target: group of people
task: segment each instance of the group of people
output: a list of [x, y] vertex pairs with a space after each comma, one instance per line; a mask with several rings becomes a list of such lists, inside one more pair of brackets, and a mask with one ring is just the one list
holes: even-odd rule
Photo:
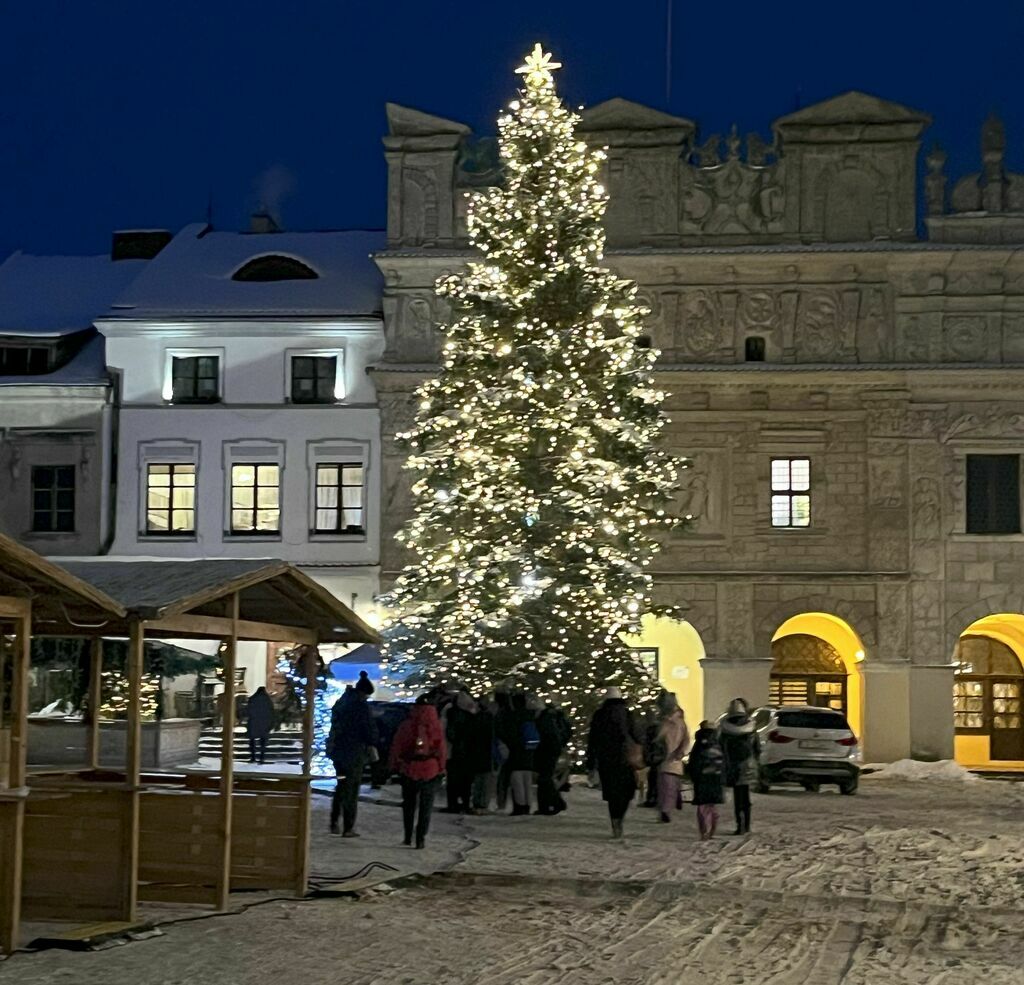
[[[468, 689], [450, 690], [437, 688], [419, 697], [395, 733], [387, 750], [388, 772], [399, 774], [402, 790], [404, 844], [423, 849], [440, 778], [446, 776], [447, 812], [481, 814], [490, 810], [492, 803], [502, 812], [511, 800], [511, 815], [555, 815], [568, 808], [562, 790], [567, 789], [569, 768], [565, 754], [572, 732], [563, 710], [528, 693], [500, 690], [475, 698]], [[355, 830], [360, 782], [366, 767], [379, 757], [379, 730], [367, 703], [374, 686], [364, 672], [334, 705], [326, 752], [333, 762], [338, 779], [332, 803], [330, 832], [345, 837], [359, 837]], [[531, 806], [534, 777], [536, 781], [536, 811]]]
[[[532, 785], [536, 779], [536, 815], [554, 815], [568, 809], [563, 793], [568, 789], [571, 726], [563, 710], [528, 693], [499, 690], [476, 698], [464, 687], [459, 690], [435, 689], [419, 697], [396, 731], [386, 752], [388, 772], [398, 774], [401, 783], [405, 846], [424, 847], [439, 782], [446, 776], [447, 813], [482, 814], [494, 805], [502, 812], [511, 800], [512, 816], [531, 814]], [[682, 806], [681, 785], [684, 774], [690, 779], [701, 839], [715, 835], [726, 788], [732, 788], [737, 835], [749, 833], [751, 820], [750, 786], [756, 782], [760, 747], [746, 702], [735, 698], [716, 726], [704, 720], [692, 739], [681, 707], [673, 693], [661, 692], [653, 719], [647, 723], [630, 709], [619, 688], [610, 686], [591, 720], [586, 747], [586, 768], [599, 783], [609, 811], [613, 838], [622, 838], [625, 815], [638, 792], [646, 787], [645, 806], [657, 807], [661, 823], [670, 823], [673, 811]], [[378, 729], [367, 702], [375, 687], [364, 672], [334, 705], [326, 752], [333, 762], [338, 777], [330, 817], [330, 833], [354, 838], [360, 786], [365, 768], [380, 757]]]
[[586, 754], [587, 769], [596, 775], [608, 808], [613, 838], [622, 838], [625, 816], [639, 789], [646, 784], [645, 806], [658, 808], [661, 823], [671, 822], [671, 812], [681, 806], [681, 782], [685, 772], [692, 785], [700, 839], [709, 840], [716, 832], [719, 818], [718, 807], [725, 802], [725, 788], [732, 788], [737, 835], [749, 833], [751, 820], [750, 786], [757, 781], [759, 743], [746, 701], [734, 698], [717, 727], [704, 720], [694, 736], [692, 746], [684, 714], [674, 695], [663, 691], [657, 700], [654, 720], [646, 725], [628, 706], [619, 688], [610, 687], [591, 721]]

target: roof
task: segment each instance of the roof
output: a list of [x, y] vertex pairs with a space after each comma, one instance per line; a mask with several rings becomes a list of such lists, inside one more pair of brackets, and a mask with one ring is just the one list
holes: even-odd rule
[[16, 252], [0, 265], [0, 335], [27, 335], [51, 337], [72, 333], [91, 327], [94, 320], [104, 314], [113, 302], [141, 272], [148, 261], [138, 260], [112, 261], [108, 255], [90, 256], [38, 256]]
[[[384, 231], [333, 231], [254, 233], [213, 231], [203, 224], [193, 224], [182, 229], [123, 293], [109, 312], [108, 318], [138, 320], [186, 317], [280, 316], [346, 317], [377, 315], [381, 309], [383, 277], [369, 255], [387, 245]], [[316, 279], [261, 282], [232, 280], [233, 274], [253, 258], [280, 255], [296, 259], [317, 273]]]
[[110, 378], [105, 359], [105, 338], [90, 329], [91, 336], [79, 350], [65, 364], [54, 370], [45, 374], [0, 376], [0, 386], [109, 386]]
[[615, 97], [587, 108], [581, 112], [580, 130], [585, 132], [623, 129], [630, 130], [650, 130], [665, 129], [692, 132], [696, 127], [695, 121], [666, 113], [657, 109], [619, 97]]
[[931, 120], [930, 116], [897, 103], [885, 100], [860, 91], [852, 90], [776, 119], [775, 126], [791, 124], [810, 125], [908, 123], [927, 123]]

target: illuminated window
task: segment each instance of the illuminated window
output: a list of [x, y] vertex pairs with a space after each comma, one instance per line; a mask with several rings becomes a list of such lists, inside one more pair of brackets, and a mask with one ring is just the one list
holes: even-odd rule
[[275, 534], [280, 532], [280, 466], [276, 464], [234, 464], [231, 468], [231, 533], [251, 535]]
[[32, 468], [32, 531], [37, 532], [73, 532], [75, 528], [75, 466], [40, 466]]
[[359, 463], [340, 463], [336, 464], [317, 464], [316, 469], [316, 495], [315, 533], [364, 533], [364, 467]]
[[811, 509], [810, 478], [810, 460], [806, 458], [777, 458], [771, 460], [771, 522], [773, 527], [788, 528], [808, 527], [810, 523]]
[[192, 464], [149, 464], [147, 468], [146, 509], [146, 532], [150, 534], [167, 535], [187, 535], [195, 532], [195, 506], [196, 466]]
[[657, 680], [659, 672], [659, 648], [655, 647], [641, 647], [639, 648], [631, 648], [631, 653], [634, 659], [652, 679]]

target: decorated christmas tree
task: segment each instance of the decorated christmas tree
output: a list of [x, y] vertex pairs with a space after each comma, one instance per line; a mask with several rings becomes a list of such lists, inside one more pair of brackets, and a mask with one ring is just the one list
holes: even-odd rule
[[558, 701], [576, 718], [592, 709], [603, 686], [617, 684], [634, 700], [647, 701], [658, 688], [622, 642], [651, 608], [649, 565], [665, 533], [678, 521], [667, 510], [682, 462], [659, 449], [663, 394], [652, 380], [657, 351], [642, 344], [645, 310], [635, 302], [636, 286], [601, 267], [606, 193], [600, 182], [604, 152], [590, 148], [574, 133], [579, 120], [556, 95], [552, 72], [560, 66], [537, 46], [521, 68], [525, 88], [498, 122], [504, 185], [472, 194], [468, 214], [468, 237], [480, 255], [461, 273], [439, 280], [437, 292], [452, 303], [454, 315], [444, 332], [441, 374], [419, 387], [417, 420], [402, 440], [413, 476], [414, 515], [398, 537], [415, 555], [385, 599], [388, 678], [401, 680], [414, 666], [416, 687], [458, 683], [483, 691], [505, 681]]

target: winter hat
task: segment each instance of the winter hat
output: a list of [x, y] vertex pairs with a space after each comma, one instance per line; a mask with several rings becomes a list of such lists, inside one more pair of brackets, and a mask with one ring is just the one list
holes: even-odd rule
[[744, 699], [740, 698], [735, 698], [730, 703], [728, 709], [728, 715], [744, 715], [748, 713], [748, 706]]
[[620, 688], [616, 686], [609, 686], [605, 691], [604, 698], [607, 700], [621, 699], [623, 695]]
[[355, 690], [361, 693], [369, 695], [373, 694], [375, 689], [373, 684], [370, 680], [366, 671], [361, 671], [357, 682], [355, 686]]

